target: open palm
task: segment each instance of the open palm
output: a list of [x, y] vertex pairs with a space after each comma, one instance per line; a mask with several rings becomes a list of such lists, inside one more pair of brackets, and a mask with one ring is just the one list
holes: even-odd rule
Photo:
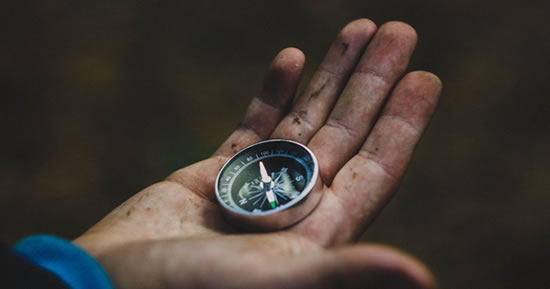
[[[418, 71], [404, 74], [416, 43], [416, 33], [409, 25], [392, 21], [378, 28], [370, 20], [362, 19], [350, 23], [340, 32], [314, 76], [301, 95], [292, 101], [304, 64], [303, 53], [295, 48], [284, 49], [275, 58], [268, 70], [262, 90], [253, 100], [238, 128], [210, 158], [176, 171], [165, 180], [143, 190], [117, 208], [75, 241], [99, 260], [119, 288], [427, 288], [435, 286], [430, 273], [419, 263], [410, 257], [393, 249], [374, 245], [352, 245], [384, 206], [398, 186], [414, 148], [434, 110], [441, 88], [440, 80], [431, 73]], [[244, 233], [225, 221], [215, 197], [214, 182], [218, 171], [227, 159], [242, 148], [266, 138], [286, 138], [306, 144], [317, 156], [324, 185], [324, 196], [314, 211], [300, 222], [285, 230], [268, 233]]]

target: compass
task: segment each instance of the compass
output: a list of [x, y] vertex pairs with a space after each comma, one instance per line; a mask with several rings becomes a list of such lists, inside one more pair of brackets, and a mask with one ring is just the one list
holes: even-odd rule
[[318, 162], [313, 152], [303, 145], [294, 141], [282, 139], [271, 139], [256, 143], [245, 148], [237, 153], [224, 164], [217, 176], [215, 189], [217, 198], [223, 209], [225, 214], [231, 222], [240, 227], [261, 230], [275, 230], [284, 228], [296, 223], [302, 219], [313, 210], [320, 200], [322, 183], [320, 179]]

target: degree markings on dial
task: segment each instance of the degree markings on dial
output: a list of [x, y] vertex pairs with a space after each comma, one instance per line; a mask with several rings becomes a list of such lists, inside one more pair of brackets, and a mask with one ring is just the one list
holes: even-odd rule
[[[291, 152], [294, 154], [289, 154], [289, 153], [285, 151], [285, 153], [274, 153], [271, 155], [265, 155], [261, 157], [256, 154], [256, 159], [251, 159], [248, 163], [244, 163], [242, 167], [238, 167], [240, 168], [238, 171], [234, 172], [228, 169], [224, 170], [229, 174], [234, 175], [237, 175], [249, 165], [257, 160], [261, 160], [270, 157], [288, 157], [295, 160], [301, 164], [305, 167], [307, 167], [309, 163], [306, 163], [299, 158], [297, 158], [296, 152]], [[224, 176], [226, 177], [220, 181], [220, 186], [225, 185], [227, 185], [231, 183], [232, 177], [231, 179], [230, 177], [228, 181], [228, 176]], [[307, 155], [303, 158], [307, 160]], [[222, 183], [225, 181], [227, 183]], [[242, 160], [241, 163], [243, 163]]]

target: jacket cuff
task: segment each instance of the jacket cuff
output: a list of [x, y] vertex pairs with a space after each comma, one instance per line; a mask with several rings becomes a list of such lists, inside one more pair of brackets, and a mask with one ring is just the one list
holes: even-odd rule
[[79, 247], [67, 241], [60, 238], [48, 235], [35, 235], [26, 238], [14, 245], [13, 250], [27, 259], [32, 263], [52, 273], [65, 282], [71, 289], [112, 289], [114, 288], [108, 276], [99, 263], [85, 251]]

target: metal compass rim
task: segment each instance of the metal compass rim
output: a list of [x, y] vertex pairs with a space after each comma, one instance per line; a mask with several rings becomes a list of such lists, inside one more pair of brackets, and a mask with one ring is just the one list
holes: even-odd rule
[[[273, 215], [300, 205], [300, 204], [309, 194], [313, 190], [316, 181], [319, 175], [319, 168], [318, 161], [314, 153], [305, 145], [295, 141], [287, 139], [282, 139], [279, 138], [275, 139], [268, 139], [254, 143], [242, 149], [229, 158], [220, 169], [216, 178], [215, 185], [215, 190], [217, 201], [221, 204], [223, 208], [232, 212], [233, 213], [249, 217], [258, 216], [258, 217], [263, 216]], [[221, 199], [221, 194], [219, 190], [220, 178], [227, 167], [231, 164], [233, 160], [237, 159], [252, 148], [268, 143], [275, 143], [280, 142], [290, 143], [297, 146], [306, 151], [311, 158], [313, 163], [313, 170], [311, 178], [298, 197], [287, 203], [279, 207], [270, 210], [259, 212], [253, 212], [242, 209], [237, 209], [228, 205], [225, 201]]]

